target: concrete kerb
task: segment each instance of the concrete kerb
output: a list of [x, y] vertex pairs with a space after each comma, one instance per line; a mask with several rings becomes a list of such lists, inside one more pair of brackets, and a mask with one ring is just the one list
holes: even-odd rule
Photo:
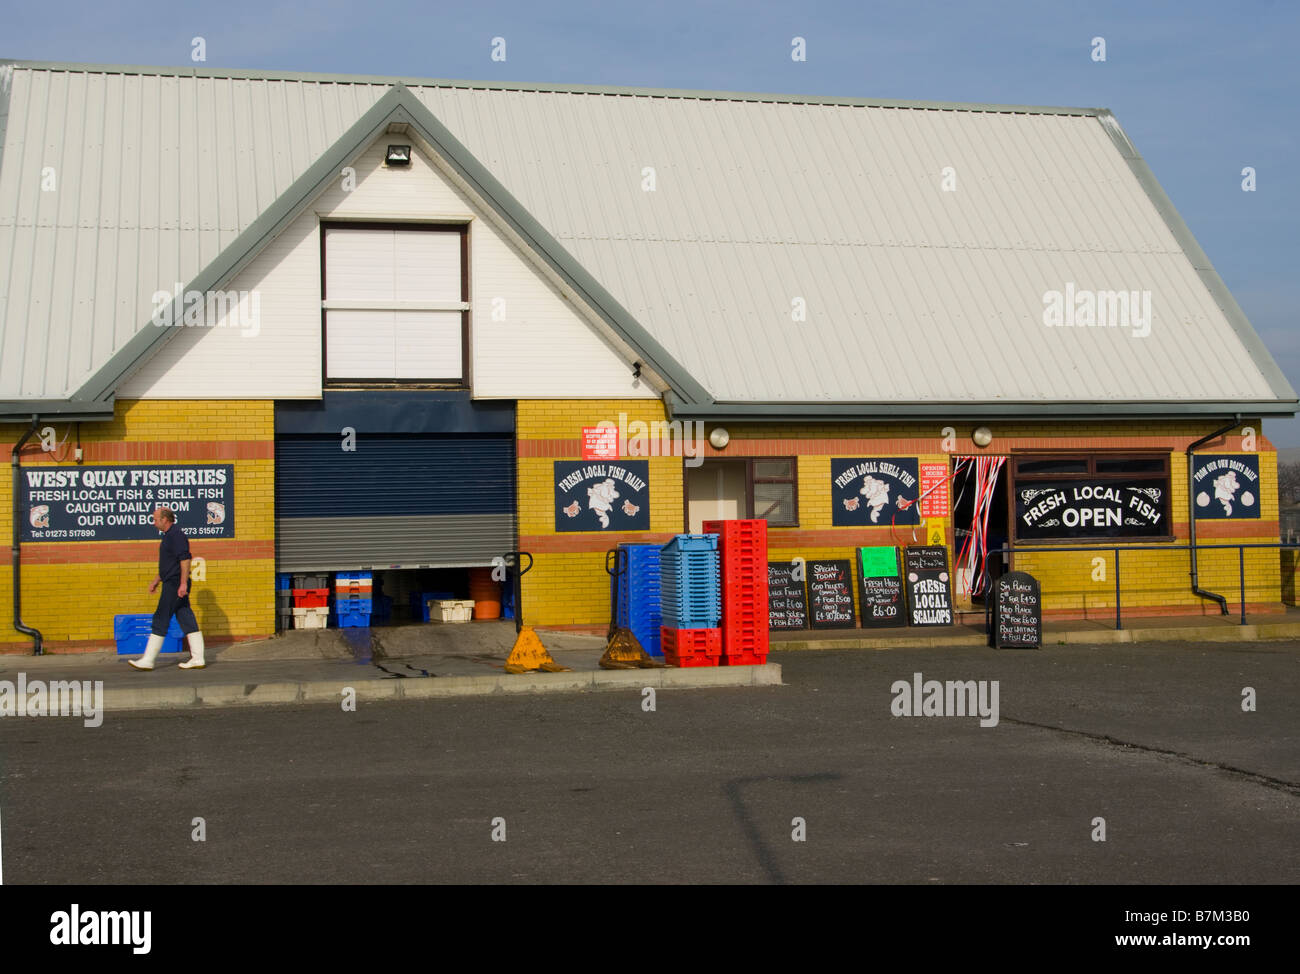
[[770, 663], [760, 666], [646, 669], [585, 672], [536, 673], [394, 679], [375, 679], [204, 685], [197, 687], [154, 687], [104, 688], [104, 712], [190, 708], [217, 708], [254, 705], [341, 704], [345, 690], [352, 689], [358, 704], [385, 701], [533, 693], [638, 690], [645, 687], [678, 689], [782, 685], [780, 664]]

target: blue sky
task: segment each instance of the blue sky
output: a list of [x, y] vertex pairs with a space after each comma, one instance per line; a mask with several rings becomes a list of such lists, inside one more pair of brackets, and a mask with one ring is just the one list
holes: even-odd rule
[[[174, 2], [126, 0], [119, 2], [16, 4], [0, 16], [0, 56], [24, 59], [153, 65], [191, 65], [191, 38], [205, 38], [207, 66], [472, 79], [802, 93], [857, 97], [1110, 107], [1148, 163], [1294, 387], [1300, 388], [1300, 332], [1296, 321], [1300, 292], [1300, 210], [1295, 186], [1300, 173], [1300, 56], [1300, 5], [1288, 0], [1245, 2], [925, 2], [808, 2], [769, 4], [730, 2], [485, 2], [446, 4], [426, 2], [305, 3], [235, 0], [186, 7]], [[1300, 420], [1265, 423], [1264, 431], [1279, 447], [1300, 447]], [[791, 60], [791, 37], [806, 38], [807, 61]], [[1243, 193], [1241, 171], [1248, 165], [1256, 170], [1257, 189]], [[1106, 61], [1093, 61], [1091, 40], [1105, 38]], [[491, 59], [493, 37], [505, 38], [505, 61]]]

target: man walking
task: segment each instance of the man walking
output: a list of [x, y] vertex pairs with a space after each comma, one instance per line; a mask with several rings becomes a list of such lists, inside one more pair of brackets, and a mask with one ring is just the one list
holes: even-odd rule
[[191, 658], [178, 666], [187, 669], [205, 668], [203, 637], [189, 603], [188, 586], [191, 558], [188, 541], [182, 530], [177, 526], [174, 512], [169, 507], [158, 507], [153, 513], [153, 524], [163, 534], [160, 545], [158, 574], [149, 586], [150, 594], [161, 585], [162, 589], [152, 622], [151, 631], [144, 656], [139, 660], [128, 660], [129, 665], [139, 670], [150, 671], [162, 647], [171, 617], [175, 615], [189, 642]]

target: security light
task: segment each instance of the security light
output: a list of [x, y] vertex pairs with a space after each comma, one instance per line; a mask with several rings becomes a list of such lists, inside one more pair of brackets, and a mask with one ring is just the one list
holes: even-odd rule
[[975, 429], [972, 434], [972, 440], [979, 448], [987, 447], [991, 442], [993, 438], [992, 431], [987, 427], [982, 426]]
[[400, 167], [409, 166], [411, 161], [411, 147], [408, 145], [391, 145], [387, 147], [386, 160], [386, 164], [391, 167]]
[[720, 450], [726, 447], [729, 442], [729, 432], [724, 428], [720, 427], [716, 427], [709, 433], [709, 442], [715, 449]]

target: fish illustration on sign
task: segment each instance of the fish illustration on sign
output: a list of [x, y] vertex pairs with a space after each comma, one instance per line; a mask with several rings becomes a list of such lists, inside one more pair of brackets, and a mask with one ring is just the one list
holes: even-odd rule
[[42, 504], [33, 506], [30, 511], [29, 518], [32, 527], [37, 528], [45, 528], [49, 527], [49, 505]]
[[225, 505], [218, 502], [212, 501], [206, 504], [207, 511], [206, 524], [220, 524], [224, 523], [226, 516]]
[[595, 511], [603, 529], [608, 528], [610, 524], [609, 513], [613, 506], [614, 501], [620, 496], [616, 489], [613, 479], [608, 478], [600, 483], [588, 488], [589, 508]]
[[859, 493], [865, 496], [870, 509], [870, 519], [872, 523], [878, 523], [882, 508], [888, 503], [889, 495], [889, 483], [868, 475], [864, 479], [864, 484]]

